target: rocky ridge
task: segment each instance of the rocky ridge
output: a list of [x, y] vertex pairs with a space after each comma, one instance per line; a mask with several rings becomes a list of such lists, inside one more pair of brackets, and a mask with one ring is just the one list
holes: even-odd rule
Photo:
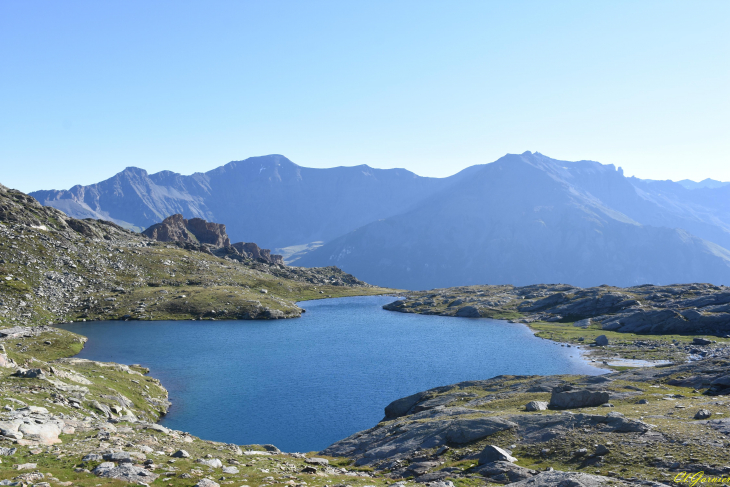
[[0, 188], [0, 325], [56, 323], [77, 320], [114, 319], [286, 318], [299, 316], [302, 311], [295, 301], [321, 297], [379, 293], [384, 291], [368, 285], [334, 267], [315, 269], [283, 266], [260, 259], [214, 255], [186, 247], [186, 243], [163, 243], [124, 229], [113, 223], [96, 220], [76, 220], [55, 209], [41, 205], [31, 197], [17, 191]]
[[166, 217], [162, 222], [154, 224], [141, 233], [156, 241], [167, 242], [179, 242], [203, 245], [208, 245], [214, 248], [218, 248], [230, 245], [230, 241], [225, 229], [225, 225], [216, 223], [208, 222], [200, 218], [185, 219], [182, 214], [176, 214]]
[[183, 248], [207, 252], [222, 257], [227, 257], [235, 260], [242, 261], [251, 259], [268, 264], [285, 265], [282, 255], [271, 254], [270, 249], [262, 249], [252, 242], [240, 242], [231, 244], [225, 225], [206, 221], [200, 218], [185, 219], [180, 213], [165, 218], [161, 223], [154, 224], [141, 233], [154, 240], [162, 242], [173, 242], [183, 244]]

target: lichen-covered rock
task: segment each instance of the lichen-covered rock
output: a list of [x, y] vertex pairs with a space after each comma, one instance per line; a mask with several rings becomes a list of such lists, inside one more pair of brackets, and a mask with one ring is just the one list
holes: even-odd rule
[[196, 463], [202, 464], [208, 466], [212, 468], [220, 468], [222, 467], [222, 463], [220, 459], [212, 458], [214, 459], [198, 459], [197, 458]]
[[599, 406], [608, 402], [610, 396], [608, 392], [604, 391], [596, 391], [585, 389], [575, 389], [571, 386], [563, 386], [553, 389], [549, 406], [552, 409], [572, 409]]
[[472, 318], [480, 318], [481, 316], [480, 312], [478, 308], [473, 306], [463, 306], [456, 312], [455, 316], [459, 317]]
[[209, 479], [205, 478], [204, 478], [202, 479], [201, 479], [196, 483], [194, 487], [219, 487], [221, 486], [217, 483]]
[[487, 445], [480, 454], [478, 458], [478, 464], [481, 465], [494, 462], [511, 462], [513, 463], [517, 461], [517, 459], [511, 456], [510, 453], [499, 447], [495, 445]]
[[712, 416], [712, 412], [706, 409], [699, 409], [694, 416], [694, 419], [702, 420], [710, 418]]
[[538, 411], [547, 410], [548, 406], [548, 403], [543, 401], [531, 401], [526, 404], [525, 409], [527, 411]]
[[609, 485], [614, 486], [626, 485], [609, 477], [581, 473], [552, 471], [550, 472], [542, 472], [533, 477], [510, 484], [511, 487], [601, 487]]
[[533, 477], [537, 472], [533, 470], [518, 466], [510, 461], [495, 461], [487, 463], [481, 465], [474, 470], [477, 473], [494, 481], [502, 483], [512, 482], [516, 482]]
[[33, 423], [24, 423], [19, 426], [18, 431], [23, 434], [23, 438], [29, 440], [37, 441], [43, 445], [50, 445], [62, 442], [58, 437], [61, 433], [63, 428], [63, 422], [55, 422], [49, 421], [41, 424]]
[[[404, 458], [419, 449], [426, 449], [451, 444], [464, 444], [484, 438], [496, 433], [514, 428], [516, 424], [504, 418], [498, 417], [472, 417], [481, 411], [462, 408], [451, 408], [425, 411], [408, 416], [407, 421], [398, 421], [388, 424], [382, 424], [370, 430], [353, 435], [332, 445], [321, 453], [325, 456], [348, 456], [356, 459], [356, 465], [368, 465], [387, 458], [392, 459]], [[468, 416], [463, 419], [458, 416]]]
[[103, 478], [108, 478], [120, 480], [131, 483], [140, 483], [138, 482], [151, 483], [153, 482], [160, 476], [144, 468], [135, 466], [128, 463], [124, 463], [117, 466], [112, 462], [106, 462], [101, 464], [91, 472], [96, 475]]

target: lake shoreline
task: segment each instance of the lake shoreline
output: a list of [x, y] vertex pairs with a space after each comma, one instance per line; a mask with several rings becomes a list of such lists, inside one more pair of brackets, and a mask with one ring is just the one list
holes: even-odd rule
[[[306, 343], [311, 340], [328, 340], [331, 334], [330, 330], [312, 325], [322, 313], [336, 312], [336, 320], [340, 320], [344, 323], [353, 319], [345, 313], [338, 311], [342, 303], [350, 303], [358, 309], [370, 309], [369, 313], [379, 317], [376, 321], [386, 320], [392, 323], [403, 322], [410, 333], [399, 340], [405, 350], [414, 346], [406, 336], [417, 336], [427, 329], [430, 337], [419, 346], [423, 346], [423, 351], [409, 351], [405, 353], [409, 361], [421, 361], [438, 349], [446, 347], [452, 352], [443, 351], [437, 374], [432, 376], [422, 371], [410, 370], [410, 379], [391, 379], [387, 389], [392, 392], [377, 392], [376, 389], [382, 389], [382, 383], [369, 389], [348, 380], [347, 374], [336, 376], [342, 383], [337, 386], [330, 385], [331, 376], [326, 379], [318, 379], [316, 385], [324, 396], [337, 394], [337, 390], [348, 391], [348, 395], [360, 393], [369, 398], [367, 404], [360, 404], [348, 414], [363, 418], [351, 427], [341, 426], [337, 432], [330, 435], [331, 441], [336, 441], [362, 428], [371, 421], [379, 419], [383, 407], [392, 400], [410, 393], [447, 383], [453, 383], [463, 380], [484, 379], [497, 375], [508, 373], [548, 375], [554, 373], [588, 373], [592, 375], [605, 373], [605, 371], [586, 362], [579, 354], [564, 350], [556, 355], [557, 344], [534, 339], [529, 329], [520, 324], [511, 324], [501, 320], [476, 322], [471, 320], [459, 323], [439, 317], [423, 320], [427, 317], [406, 316], [392, 313], [382, 310], [382, 306], [391, 295], [373, 297], [337, 298], [303, 301], [308, 311], [298, 320], [287, 320], [285, 340], [295, 340], [299, 347], [304, 346], [304, 354], [299, 361], [313, 362], [318, 365], [308, 367], [309, 373], [308, 380], [316, 376], [315, 369], [328, 367], [327, 363], [317, 359], [317, 354], [324, 354], [332, 361], [338, 363], [340, 367], [347, 367], [347, 363], [352, 360], [353, 350], [348, 349], [349, 345], [363, 339], [362, 332], [372, 326], [381, 326], [381, 332], [370, 331], [366, 336], [368, 346], [359, 347], [355, 355], [357, 367], [351, 371], [369, 381], [376, 381], [376, 377], [392, 375], [392, 368], [376, 363], [370, 356], [374, 350], [380, 350], [381, 361], [387, 361], [387, 357], [392, 354], [393, 343], [382, 343], [382, 335], [392, 333], [392, 329], [378, 325], [367, 325], [365, 321], [349, 325], [345, 328], [350, 337], [342, 343], [340, 352], [328, 355], [326, 348], [331, 348], [331, 343], [323, 348], [308, 349]], [[197, 338], [196, 347], [208, 347], [209, 335], [219, 332], [234, 337], [239, 332], [250, 330], [272, 338], [255, 338], [257, 346], [267, 348], [268, 352], [276, 355], [276, 360], [259, 354], [257, 359], [240, 361], [242, 367], [254, 370], [258, 367], [264, 366], [269, 372], [281, 364], [278, 360], [288, 363], [286, 358], [275, 354], [280, 353], [271, 340], [279, 340], [278, 336], [276, 320], [247, 320], [239, 322], [246, 327], [238, 327], [235, 320], [203, 320], [205, 321], [145, 322], [95, 322], [91, 324], [77, 324], [67, 325], [64, 329], [87, 335], [90, 339], [79, 356], [95, 360], [128, 363], [141, 363], [150, 369], [152, 375], [160, 380], [170, 392], [172, 407], [160, 421], [162, 425], [180, 430], [190, 431], [196, 434], [204, 434], [205, 429], [200, 424], [196, 427], [184, 422], [183, 417], [195, 423], [201, 422], [195, 419], [196, 413], [192, 412], [191, 407], [203, 412], [203, 407], [199, 399], [191, 400], [189, 388], [193, 387], [200, 391], [202, 395], [210, 395], [210, 383], [204, 387], [197, 384], [193, 386], [180, 383], [181, 377], [173, 370], [174, 366], [168, 364], [149, 362], [140, 358], [134, 351], [147, 346], [133, 342], [153, 340], [149, 333], [167, 335], [173, 331], [179, 339], [186, 333], [193, 333]], [[499, 362], [500, 359], [484, 356], [479, 347], [474, 347], [474, 333], [481, 334], [475, 336], [484, 336], [475, 341], [488, 344], [497, 340], [496, 336], [512, 336], [519, 344], [531, 343], [540, 350], [548, 364], [560, 360], [564, 360], [565, 366], [548, 365], [549, 369], [536, 368], [531, 371], [524, 366], [509, 366], [510, 354], [504, 354], [503, 362]], [[274, 373], [267, 387], [274, 388], [272, 392], [276, 397], [282, 397], [287, 405], [276, 412], [269, 412], [268, 416], [297, 416], [300, 405], [293, 409], [293, 403], [286, 399], [287, 395], [304, 394], [293, 391], [298, 390], [295, 382], [286, 377]], [[248, 436], [244, 437], [216, 436], [223, 434], [219, 431], [207, 437], [222, 441], [254, 443], [272, 443], [285, 449], [294, 451], [309, 450], [327, 446], [325, 441], [313, 448], [292, 448], [286, 445], [285, 441], [272, 436]], [[119, 351], [109, 354], [103, 352], [106, 343], [117, 341], [122, 329], [128, 335], [143, 333], [139, 338], [126, 341], [124, 347], [132, 354], [127, 361]], [[333, 419], [316, 412], [320, 407], [313, 403], [308, 418], [310, 420], [323, 421], [323, 425], [331, 423]], [[255, 416], [260, 423], [271, 422], [260, 410], [250, 410], [246, 415]], [[248, 390], [248, 385], [239, 384], [235, 386], [239, 391], [235, 394], [248, 394], [254, 397], [258, 394], [254, 389]], [[162, 350], [154, 350], [155, 354], [163, 355], [175, 353], [183, 353], [179, 346]], [[93, 335], [103, 330], [99, 327], [110, 326], [108, 333], [110, 339], [97, 338]], [[441, 336], [449, 336], [451, 340], [465, 340], [463, 345], [444, 344]], [[347, 411], [354, 407], [340, 397], [337, 409]], [[230, 338], [236, 343], [224, 346], [244, 346], [241, 338]], [[297, 421], [290, 421], [289, 429], [294, 431], [298, 427]], [[227, 359], [232, 364], [241, 359], [229, 355]], [[435, 366], [427, 360], [421, 368], [427, 369]], [[299, 433], [304, 437], [315, 434], [315, 431]], [[205, 367], [216, 367], [213, 362], [206, 362]], [[481, 364], [482, 372], [474, 368], [474, 364]], [[233, 387], [229, 379], [228, 385], [221, 385], [220, 388]], [[414, 380], [414, 376], [417, 381], [408, 387], [409, 380]], [[271, 367], [263, 365], [257, 362], [271, 363]], [[454, 368], [462, 367], [464, 372], [460, 373]], [[452, 365], [455, 356], [459, 366]], [[367, 376], [369, 370], [380, 370]], [[203, 401], [210, 405], [205, 407], [211, 408], [213, 403], [209, 401]], [[505, 347], [511, 348], [512, 338]], [[503, 354], [494, 349], [492, 353]], [[300, 367], [304, 364], [297, 364], [294, 368]], [[370, 398], [374, 393], [378, 398]], [[87, 334], [81, 329], [86, 327]], [[339, 324], [337, 330], [343, 330]], [[303, 373], [301, 380], [306, 380]], [[162, 329], [171, 331], [163, 333]], [[210, 344], [212, 348], [218, 344]], [[118, 329], [120, 333], [112, 331]], [[499, 348], [503, 347], [488, 345]]]

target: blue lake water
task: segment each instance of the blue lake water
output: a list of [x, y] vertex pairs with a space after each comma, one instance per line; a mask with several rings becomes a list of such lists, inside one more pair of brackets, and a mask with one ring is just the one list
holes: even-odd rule
[[584, 363], [577, 350], [534, 337], [526, 326], [493, 320], [427, 316], [386, 311], [380, 306], [392, 301], [393, 297], [357, 297], [308, 301], [299, 304], [308, 311], [299, 319], [260, 321], [158, 321], [101, 322], [67, 325], [63, 328], [86, 336], [90, 339], [78, 357], [126, 364], [141, 363], [169, 390], [172, 407], [160, 424], [211, 440], [240, 444], [271, 443], [286, 451], [317, 451], [358, 431], [374, 426], [384, 416], [383, 408], [393, 400], [422, 390], [466, 380], [486, 379], [501, 374], [600, 374], [606, 372]]

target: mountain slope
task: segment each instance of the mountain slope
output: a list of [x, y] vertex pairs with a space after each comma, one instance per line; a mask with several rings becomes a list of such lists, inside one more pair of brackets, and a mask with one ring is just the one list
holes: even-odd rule
[[308, 269], [271, 264], [250, 258], [221, 258], [206, 252], [192, 250], [182, 243], [158, 242], [105, 221], [72, 219], [56, 209], [42, 206], [29, 195], [0, 186], [0, 326], [14, 324], [43, 324], [76, 320], [138, 319], [142, 320], [218, 318], [238, 319], [299, 317], [301, 310], [295, 302], [327, 296], [364, 295], [384, 292], [342, 273], [339, 269]]
[[[367, 225], [326, 244], [301, 258], [299, 265], [336, 265], [373, 283], [411, 289], [476, 284], [527, 284], [545, 282], [566, 282], [580, 286], [607, 284], [626, 286], [635, 284], [709, 281], [717, 284], [730, 282], [730, 251], [701, 239], [684, 230], [644, 225], [607, 204], [592, 192], [614, 194], [615, 201], [636, 197], [636, 191], [614, 167], [590, 162], [568, 163], [529, 153], [509, 155], [494, 163], [483, 166], [469, 178], [428, 198], [417, 209]], [[615, 178], [617, 183], [613, 189], [605, 182]], [[639, 201], [648, 212], [652, 205]], [[654, 204], [653, 210], [662, 215], [662, 209]]]
[[449, 184], [460, 176], [444, 179], [424, 178], [402, 169], [375, 169], [365, 166], [323, 169], [303, 168], [278, 154], [232, 162], [208, 172], [185, 176], [168, 171], [150, 175], [144, 170], [130, 167], [106, 181], [88, 186], [76, 186], [67, 191], [37, 191], [30, 194], [44, 204], [58, 208], [72, 216], [109, 219], [122, 225], [142, 229], [178, 212], [186, 218], [198, 217], [211, 221], [225, 222], [232, 241], [254, 241], [265, 247], [276, 248], [329, 240], [372, 221], [394, 215]]

